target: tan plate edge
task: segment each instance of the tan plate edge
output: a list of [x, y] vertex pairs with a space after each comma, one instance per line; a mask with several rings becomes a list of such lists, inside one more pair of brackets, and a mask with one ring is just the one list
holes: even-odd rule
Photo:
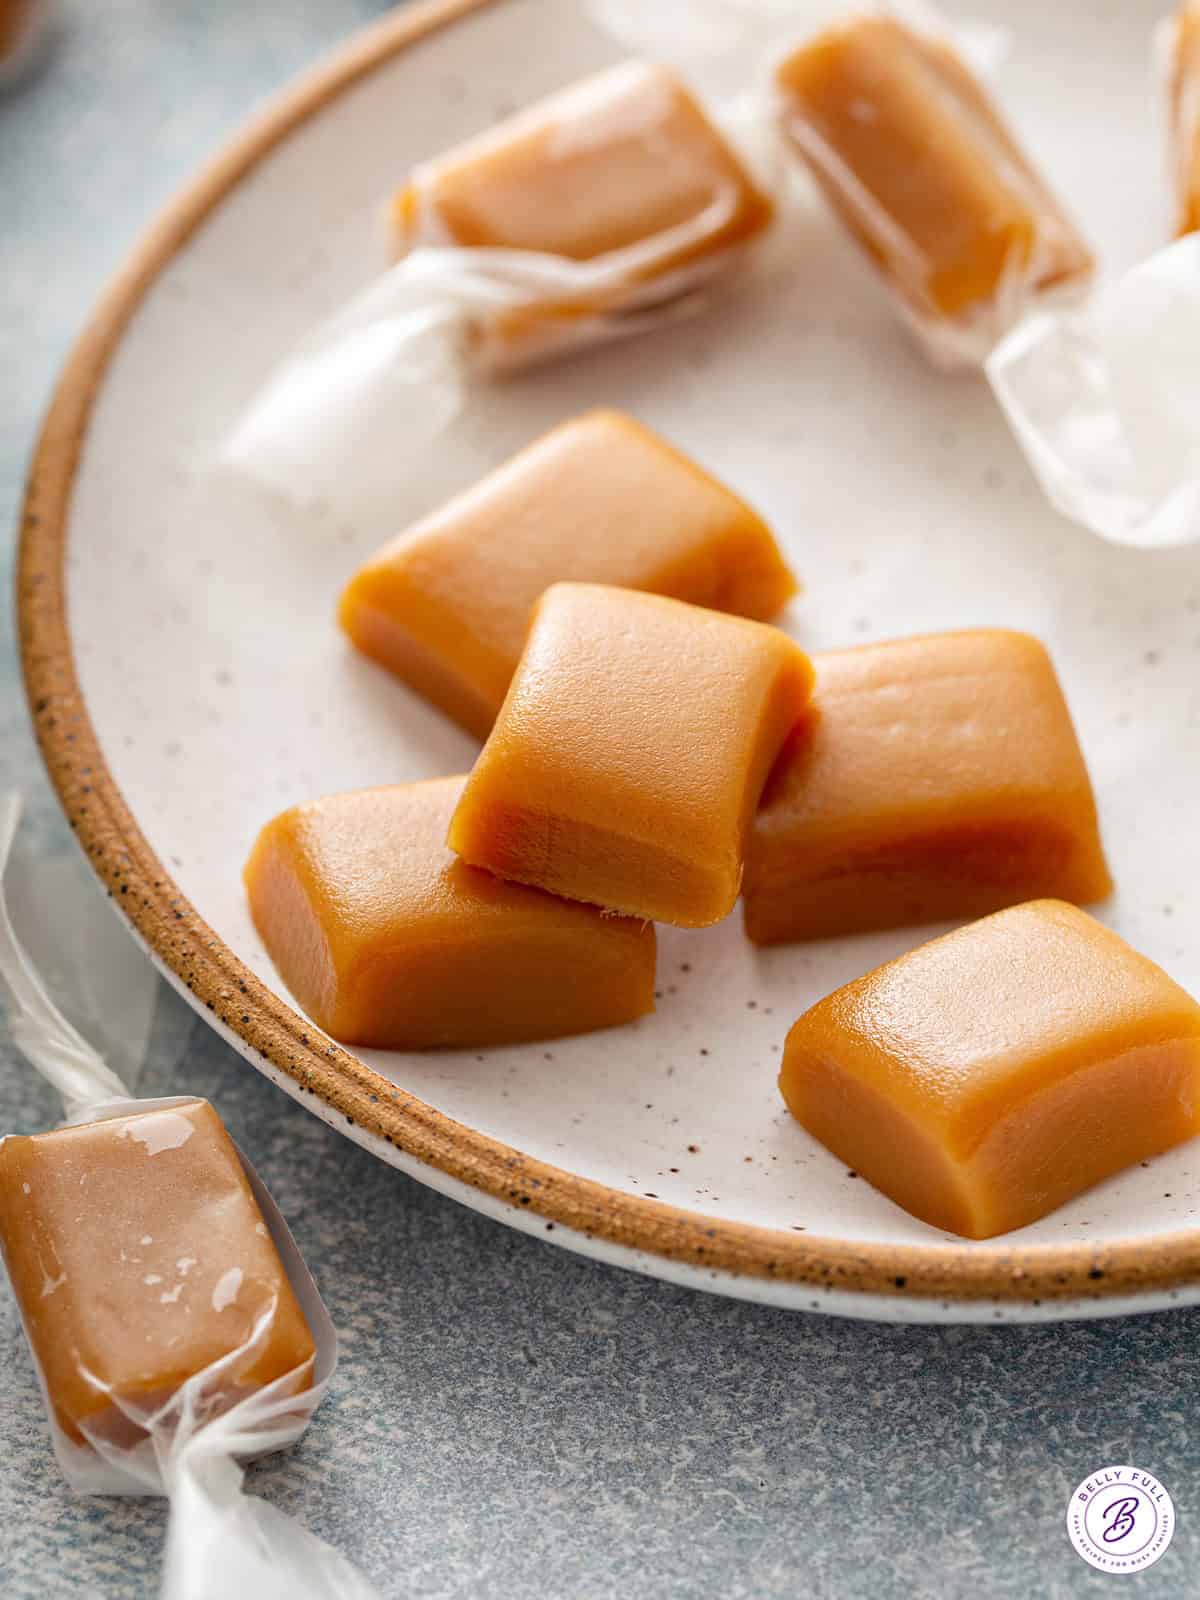
[[1009, 1248], [1002, 1245], [862, 1246], [709, 1219], [569, 1174], [465, 1127], [391, 1084], [322, 1036], [257, 980], [205, 924], [151, 852], [106, 765], [77, 678], [66, 612], [65, 559], [71, 493], [94, 400], [123, 332], [150, 286], [199, 225], [263, 156], [334, 97], [410, 44], [495, 0], [425, 0], [368, 28], [270, 104], [172, 201], [146, 232], [90, 317], [58, 383], [34, 453], [22, 512], [16, 584], [23, 671], [36, 737], [68, 819], [98, 876], [146, 943], [204, 1006], [274, 1068], [364, 1132], [493, 1197], [595, 1239], [706, 1269], [848, 1292], [1021, 1303], [1107, 1299], [1160, 1291], [1200, 1280], [1200, 1230], [1134, 1241], [1104, 1250], [1081, 1244]]

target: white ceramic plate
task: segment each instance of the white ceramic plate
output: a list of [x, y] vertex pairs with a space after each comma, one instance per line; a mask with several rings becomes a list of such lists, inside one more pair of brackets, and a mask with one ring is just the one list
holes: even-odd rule
[[[23, 559], [22, 617], [31, 701], [52, 772], [86, 847], [161, 965], [253, 1063], [384, 1158], [491, 1214], [591, 1254], [687, 1283], [788, 1305], [900, 1319], [1049, 1317], [1141, 1309], [1200, 1297], [1195, 1144], [1129, 1172], [1007, 1240], [971, 1245], [924, 1226], [852, 1176], [785, 1114], [774, 1081], [788, 1024], [819, 995], [928, 936], [925, 930], [755, 953], [735, 918], [701, 933], [662, 929], [658, 1014], [622, 1031], [490, 1053], [344, 1055], [292, 1012], [247, 916], [239, 870], [259, 825], [281, 807], [325, 792], [467, 769], [473, 742], [398, 683], [348, 650], [331, 617], [340, 584], [380, 540], [558, 420], [595, 403], [631, 408], [749, 496], [772, 521], [808, 588], [787, 624], [811, 648], [977, 624], [1027, 628], [1052, 646], [1091, 762], [1119, 893], [1102, 915], [1184, 984], [1200, 992], [1200, 553], [1139, 554], [1107, 546], [1051, 514], [1038, 495], [982, 380], [938, 378], [921, 363], [853, 248], [815, 204], [791, 209], [756, 277], [712, 316], [489, 391], [435, 449], [407, 455], [398, 437], [395, 513], [385, 528], [297, 518], [205, 483], [204, 461], [274, 359], [374, 269], [377, 206], [410, 165], [618, 55], [568, 0], [461, 1], [396, 14], [287, 96], [190, 187], [139, 250], [95, 318], [64, 379], [34, 470]], [[1164, 237], [1166, 205], [1148, 62], [1153, 6], [992, 2], [1016, 43], [998, 83], [1023, 132], [1114, 271], [1127, 266]]]

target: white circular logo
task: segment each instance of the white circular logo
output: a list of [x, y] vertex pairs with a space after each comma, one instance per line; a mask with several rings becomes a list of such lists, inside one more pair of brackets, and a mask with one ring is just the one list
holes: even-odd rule
[[1077, 1553], [1094, 1568], [1111, 1573], [1135, 1573], [1152, 1565], [1166, 1552], [1175, 1531], [1175, 1512], [1170, 1494], [1153, 1475], [1129, 1466], [1107, 1466], [1092, 1473], [1075, 1488], [1068, 1505], [1066, 1519], [1068, 1535]]

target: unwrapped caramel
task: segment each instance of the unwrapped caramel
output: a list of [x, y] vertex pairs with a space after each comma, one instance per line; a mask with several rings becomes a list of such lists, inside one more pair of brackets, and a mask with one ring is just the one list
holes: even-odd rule
[[817, 654], [813, 703], [770, 775], [749, 841], [743, 891], [746, 934], [759, 945], [829, 937], [926, 922], [977, 917], [1024, 900], [1050, 896], [1089, 904], [1111, 891], [1089, 775], [1052, 662], [1041, 643], [1025, 633], [974, 629]]
[[1086, 284], [1094, 267], [1090, 251], [1012, 135], [987, 93], [949, 43], [888, 16], [866, 14], [829, 29], [788, 56], [776, 70], [781, 126], [839, 216], [880, 270], [894, 297], [935, 358], [948, 365], [982, 360], [999, 337], [1047, 290]]
[[564, 273], [559, 293], [548, 283], [542, 301], [498, 313], [482, 336], [498, 362], [530, 359], [574, 338], [581, 324], [599, 318], [628, 317], [674, 301], [732, 262], [737, 251], [766, 229], [774, 208], [682, 82], [664, 67], [632, 60], [556, 93], [415, 171], [393, 204], [397, 247], [442, 246], [532, 252], [597, 269], [589, 275]]
[[579, 1033], [630, 1021], [654, 1009], [655, 939], [654, 928], [492, 877], [462, 863], [446, 847], [446, 832], [465, 781], [457, 777], [336, 795], [290, 809], [263, 828], [244, 874], [252, 913], [263, 942], [292, 993], [317, 1024], [341, 1042], [392, 1049], [501, 1045]]
[[0, 1246], [56, 1421], [70, 1440], [83, 1444], [86, 1431], [118, 1442], [185, 1383], [225, 1359], [216, 1397], [222, 1407], [276, 1380], [287, 1378], [289, 1393], [307, 1389], [312, 1381], [314, 1342], [235, 1149], [209, 1103], [193, 1101], [0, 1141]]
[[911, 1213], [932, 1225], [966, 1237], [985, 1238], [1031, 1223], [1103, 1179], [1200, 1132], [1200, 1006], [1160, 969], [1087, 914], [1061, 901], [1044, 900], [1009, 909], [935, 940], [843, 987], [804, 1014], [787, 1035], [779, 1088], [794, 1116], [841, 1160]]
[[595, 585], [559, 584], [544, 594], [506, 700], [454, 813], [448, 842], [465, 860], [499, 875], [637, 917], [695, 927], [717, 921], [732, 909], [740, 887], [745, 839], [768, 769], [807, 703], [813, 672], [804, 653], [780, 630], [654, 595]]
[[797, 587], [766, 524], [741, 499], [642, 424], [617, 411], [597, 410], [556, 427], [491, 475], [385, 547], [356, 573], [341, 598], [340, 622], [359, 649], [393, 671], [482, 739], [489, 733], [523, 648], [533, 606], [547, 586], [559, 580], [587, 581], [651, 591], [754, 618], [771, 618]]

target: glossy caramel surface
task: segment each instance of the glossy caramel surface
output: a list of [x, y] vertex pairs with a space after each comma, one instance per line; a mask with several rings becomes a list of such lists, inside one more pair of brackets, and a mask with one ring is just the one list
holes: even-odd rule
[[813, 673], [807, 656], [778, 629], [653, 595], [593, 585], [559, 584], [544, 594], [506, 700], [454, 814], [449, 843], [466, 860], [505, 876], [630, 915], [691, 926], [713, 923], [731, 910], [740, 887], [746, 834], [768, 770], [807, 703]]
[[465, 865], [446, 848], [446, 833], [465, 780], [457, 777], [335, 795], [295, 807], [266, 824], [244, 873], [252, 914], [263, 942], [295, 998], [320, 1027], [342, 1042], [394, 1049], [496, 1045], [567, 1035], [626, 1022], [654, 1009], [655, 935], [652, 927], [564, 901]]
[[776, 70], [781, 125], [848, 227], [904, 301], [920, 315], [935, 319], [959, 319], [1008, 296], [1090, 274], [1091, 253], [1015, 140], [983, 87], [949, 44], [887, 16], [864, 14], [834, 26], [790, 55]]
[[586, 581], [646, 590], [754, 618], [771, 618], [796, 591], [796, 583], [765, 523], [746, 503], [682, 453], [629, 415], [599, 409], [559, 425], [473, 487], [387, 545], [357, 572], [342, 595], [339, 620], [354, 644], [484, 739], [489, 732], [523, 648], [533, 606], [547, 587], [558, 581]]
[[1161, 970], [1088, 914], [1061, 901], [1041, 900], [1005, 910], [931, 942], [839, 989], [799, 1018], [788, 1035], [779, 1081], [783, 1097], [798, 1120], [848, 1165], [918, 1217], [949, 1232], [983, 1239], [1030, 1223], [1120, 1169], [1191, 1137], [1200, 1129], [1200, 1006]]
[[971, 630], [818, 653], [812, 710], [793, 736], [769, 778], [748, 844], [744, 904], [747, 934], [760, 945], [977, 916], [1026, 900], [1051, 896], [1089, 904], [1111, 892], [1089, 774], [1053, 664], [1039, 640], [1009, 630]]
[[36, 1360], [41, 1368], [55, 1416], [67, 1435], [80, 1441], [80, 1426], [125, 1407], [151, 1407], [209, 1365], [246, 1347], [220, 1380], [230, 1397], [295, 1373], [297, 1389], [310, 1384], [314, 1343], [237, 1154], [214, 1109], [204, 1100], [3, 1141], [0, 1145], [0, 1244]]
[[1173, 21], [1168, 50], [1167, 79], [1169, 129], [1176, 209], [1175, 233], [1182, 235], [1200, 228], [1200, 2], [1188, 0], [1178, 10]]
[[415, 171], [393, 208], [398, 238], [403, 247], [438, 243], [535, 251], [582, 261], [623, 256], [631, 279], [665, 270], [744, 241], [761, 231], [771, 219], [772, 204], [758, 189], [732, 149], [681, 81], [665, 67], [631, 60], [564, 89]]

